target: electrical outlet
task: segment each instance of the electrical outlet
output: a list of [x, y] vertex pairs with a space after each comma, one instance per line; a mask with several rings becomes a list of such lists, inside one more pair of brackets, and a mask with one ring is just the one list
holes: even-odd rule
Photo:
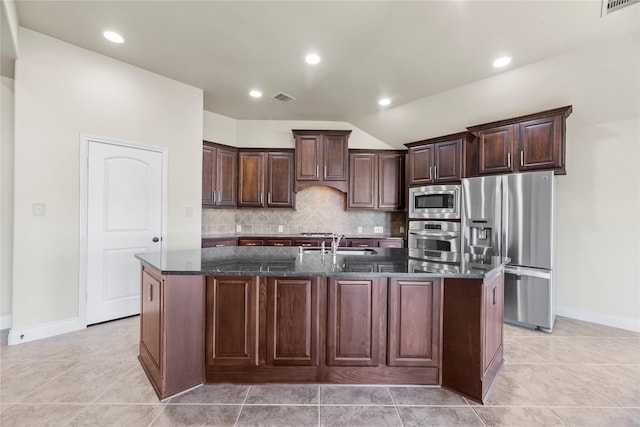
[[400, 233], [404, 233], [405, 232], [405, 228], [404, 226], [400, 226], [399, 229]]
[[381, 226], [375, 226], [374, 229], [374, 233], [383, 233], [383, 227]]
[[363, 227], [362, 226], [358, 226], [357, 228], [357, 232], [360, 233], [364, 232], [363, 231]]
[[278, 232], [282, 233], [284, 230], [284, 229], [283, 225], [278, 225]]
[[242, 230], [242, 226], [240, 225], [236, 225], [236, 232], [241, 232]]

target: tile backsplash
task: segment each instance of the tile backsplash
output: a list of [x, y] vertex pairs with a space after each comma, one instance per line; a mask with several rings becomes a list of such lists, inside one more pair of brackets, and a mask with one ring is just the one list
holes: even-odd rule
[[[240, 224], [242, 233], [263, 234], [297, 234], [305, 232], [333, 232], [343, 234], [358, 234], [358, 227], [362, 227], [362, 234], [374, 234], [374, 227], [383, 227], [383, 234], [400, 236], [404, 234], [402, 230], [405, 226], [405, 212], [380, 212], [361, 210], [345, 210], [346, 204], [346, 198], [345, 194], [328, 187], [316, 186], [299, 191], [296, 195], [296, 209], [202, 209], [202, 235], [230, 234], [236, 232], [236, 226]], [[278, 230], [282, 225], [282, 231]]]

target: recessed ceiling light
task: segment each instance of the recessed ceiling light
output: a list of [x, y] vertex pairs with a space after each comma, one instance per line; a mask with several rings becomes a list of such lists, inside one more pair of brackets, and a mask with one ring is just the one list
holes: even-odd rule
[[259, 98], [262, 97], [262, 92], [258, 90], [251, 90], [249, 93], [250, 96], [255, 98]]
[[321, 60], [320, 56], [316, 54], [312, 53], [313, 54], [309, 54], [305, 57], [305, 61], [309, 64], [313, 65], [318, 64]]
[[391, 101], [389, 98], [382, 98], [378, 101], [379, 105], [384, 106], [390, 105]]
[[494, 61], [493, 66], [496, 68], [502, 67], [507, 65], [511, 62], [512, 58], [507, 56], [506, 56], [498, 58]]
[[114, 43], [116, 43], [120, 44], [124, 42], [124, 38], [119, 34], [115, 32], [111, 31], [105, 31], [103, 34], [105, 38]]

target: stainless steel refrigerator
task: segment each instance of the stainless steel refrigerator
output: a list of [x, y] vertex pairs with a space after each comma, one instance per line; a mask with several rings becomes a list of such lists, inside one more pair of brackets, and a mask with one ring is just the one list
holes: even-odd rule
[[462, 180], [463, 194], [463, 251], [480, 255], [500, 255], [512, 259], [505, 269], [505, 303], [504, 316], [505, 322], [541, 329], [551, 333], [555, 319], [554, 270], [555, 258], [555, 178], [552, 171], [537, 172], [472, 178]]

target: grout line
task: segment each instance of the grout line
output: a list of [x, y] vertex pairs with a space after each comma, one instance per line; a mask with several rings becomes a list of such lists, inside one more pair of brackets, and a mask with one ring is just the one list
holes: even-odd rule
[[162, 409], [161, 410], [154, 419], [150, 422], [148, 427], [150, 427], [154, 425], [154, 424], [160, 417], [166, 409], [169, 406], [166, 404], [164, 404]]
[[238, 422], [247, 400], [252, 387], [253, 386], [249, 386], [247, 390], [242, 404], [239, 412], [234, 423], [234, 427], [236, 427], [238, 423]]
[[397, 404], [389, 387], [385, 387], [390, 397], [399, 420], [402, 427], [404, 427], [404, 423], [399, 413], [398, 405]]
[[317, 408], [317, 419], [318, 427], [321, 427], [321, 387], [319, 383], [317, 386], [317, 389], [318, 405]]
[[472, 406], [470, 406], [473, 412], [480, 421], [481, 422], [483, 426], [488, 427], [484, 420], [482, 418], [478, 413], [476, 410], [476, 407]]

